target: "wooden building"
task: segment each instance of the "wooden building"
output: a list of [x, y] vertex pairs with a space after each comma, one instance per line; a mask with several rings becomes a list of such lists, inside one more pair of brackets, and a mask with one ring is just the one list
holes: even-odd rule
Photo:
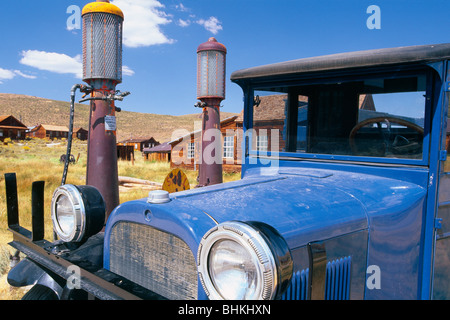
[[27, 129], [28, 129], [24, 124], [11, 115], [6, 115], [4, 116], [0, 116], [0, 141], [4, 141], [4, 139], [9, 138], [13, 140], [21, 140], [25, 138]]
[[[221, 136], [223, 148], [223, 153], [222, 157], [223, 169], [226, 172], [239, 172], [241, 167], [241, 148], [239, 134], [242, 134], [242, 121], [238, 129], [239, 123], [235, 122], [238, 116], [234, 116], [221, 121]], [[198, 166], [200, 159], [201, 131], [197, 130], [177, 139], [169, 142], [171, 146], [171, 168], [180, 168], [188, 170], [198, 170]]]
[[125, 140], [121, 141], [116, 145], [121, 146], [132, 146], [135, 150], [140, 151], [142, 152], [144, 148], [151, 148], [161, 144], [152, 137], [150, 138], [132, 138]]
[[118, 160], [120, 160], [131, 161], [133, 158], [134, 160], [134, 150], [135, 152], [134, 146], [130, 145], [123, 145], [117, 144], [117, 156]]
[[[286, 129], [285, 125], [286, 119], [287, 95], [283, 94], [279, 95], [260, 96], [260, 103], [254, 107], [253, 116], [253, 130], [251, 147], [253, 151], [257, 151], [264, 152], [273, 151], [277, 152], [285, 149], [286, 145], [285, 133]], [[304, 97], [299, 97], [299, 122], [301, 122], [301, 114], [306, 110]], [[240, 116], [237, 120], [240, 124], [242, 130], [243, 115], [242, 112]], [[276, 141], [272, 140], [278, 138]]]
[[67, 127], [63, 126], [50, 125], [44, 124], [40, 124], [29, 131], [27, 134], [28, 137], [32, 137], [44, 139], [44, 138], [55, 139], [68, 138], [69, 129]]
[[88, 134], [89, 134], [88, 130], [86, 130], [80, 127], [81, 128], [74, 128], [73, 131], [72, 137], [84, 141], [88, 140]]
[[166, 142], [151, 148], [145, 148], [143, 149], [143, 153], [144, 159], [148, 161], [165, 162], [170, 162], [171, 160], [171, 154], [172, 148], [170, 142]]
[[[261, 152], [280, 151], [284, 149], [286, 144], [285, 138], [286, 100], [286, 95], [271, 95], [260, 97], [260, 103], [254, 108], [253, 119], [252, 150]], [[243, 111], [237, 116], [227, 118], [221, 121], [222, 167], [224, 172], [239, 172], [241, 169], [243, 134]], [[201, 144], [201, 131], [197, 130], [183, 137], [177, 139], [170, 142], [172, 149], [171, 167], [192, 170], [198, 170], [198, 166], [200, 155], [199, 151]], [[299, 100], [299, 113], [307, 108], [307, 101], [302, 96]]]

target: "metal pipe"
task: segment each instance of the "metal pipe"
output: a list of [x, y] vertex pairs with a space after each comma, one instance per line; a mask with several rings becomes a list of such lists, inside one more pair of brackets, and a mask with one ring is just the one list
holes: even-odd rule
[[69, 129], [67, 144], [67, 148], [64, 166], [63, 174], [62, 178], [61, 185], [64, 185], [66, 181], [70, 155], [71, 154], [72, 138], [73, 129], [74, 113], [75, 93], [77, 89], [79, 89], [84, 85], [78, 84], [76, 84], [72, 87], [71, 92], [70, 114]]

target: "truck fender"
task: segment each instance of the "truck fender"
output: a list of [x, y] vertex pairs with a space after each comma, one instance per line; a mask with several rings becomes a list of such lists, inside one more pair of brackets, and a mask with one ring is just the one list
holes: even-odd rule
[[39, 284], [47, 287], [53, 291], [60, 299], [63, 292], [63, 286], [50, 275], [46, 270], [31, 260], [26, 257], [22, 260], [13, 268], [9, 272], [7, 278], [8, 283], [12, 286], [17, 287], [21, 287]]

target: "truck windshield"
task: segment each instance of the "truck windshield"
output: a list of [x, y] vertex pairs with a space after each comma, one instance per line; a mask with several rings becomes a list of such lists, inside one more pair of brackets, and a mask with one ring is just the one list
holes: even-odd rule
[[253, 121], [251, 150], [258, 153], [271, 152], [278, 152], [390, 158], [422, 159], [425, 116], [427, 77], [423, 75], [408, 75], [397, 78], [369, 78], [356, 81], [340, 82], [312, 85], [267, 88], [254, 91], [255, 103], [253, 110]]

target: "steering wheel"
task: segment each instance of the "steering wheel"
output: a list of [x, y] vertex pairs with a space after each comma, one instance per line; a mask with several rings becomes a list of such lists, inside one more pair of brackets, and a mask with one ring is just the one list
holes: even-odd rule
[[[358, 150], [356, 142], [356, 135], [359, 130], [363, 127], [367, 125], [376, 123], [378, 128], [381, 139], [384, 144], [384, 155], [386, 151], [390, 151], [395, 154], [403, 153], [409, 150], [408, 148], [401, 148], [411, 143], [408, 139], [400, 135], [396, 135], [391, 144], [391, 123], [397, 123], [412, 129], [418, 133], [423, 137], [424, 129], [418, 125], [409, 121], [400, 118], [394, 117], [384, 116], [380, 117], [370, 118], [363, 121], [354, 126], [350, 133], [349, 138], [349, 143], [353, 154], [357, 154]], [[387, 122], [387, 127], [386, 134], [383, 132], [381, 124], [383, 122]]]

